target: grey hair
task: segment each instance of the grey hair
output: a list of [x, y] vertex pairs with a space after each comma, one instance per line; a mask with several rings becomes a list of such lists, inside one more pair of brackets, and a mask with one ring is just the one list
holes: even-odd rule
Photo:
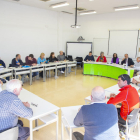
[[98, 86], [94, 88], [93, 89], [91, 94], [92, 98], [92, 101], [95, 102], [105, 102], [105, 91], [102, 87]]
[[102, 53], [105, 53], [101, 51], [100, 53], [100, 57]]
[[15, 89], [20, 89], [22, 85], [22, 81], [21, 81], [17, 79], [12, 79], [14, 80], [10, 80], [7, 84], [6, 87], [6, 89], [8, 92], [12, 92], [13, 93]]

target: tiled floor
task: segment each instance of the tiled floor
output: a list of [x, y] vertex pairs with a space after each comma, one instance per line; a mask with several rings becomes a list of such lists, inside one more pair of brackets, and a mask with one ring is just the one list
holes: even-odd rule
[[[73, 72], [66, 77], [65, 78], [64, 74], [59, 76], [59, 78], [55, 80], [55, 79], [52, 72], [52, 78], [47, 78], [45, 83], [42, 79], [41, 77], [40, 79], [32, 82], [34, 83], [30, 86], [28, 82], [24, 84], [24, 88], [28, 90], [42, 98], [54, 104], [59, 107], [73, 106], [78, 105], [85, 105], [84, 98], [90, 95], [91, 94], [91, 90], [96, 86], [102, 86], [103, 88], [107, 88], [116, 84], [117, 84], [117, 81], [115, 80], [103, 77], [94, 76], [84, 75], [82, 73], [82, 69], [78, 68], [80, 69], [77, 69], [77, 73], [76, 76], [74, 72]], [[51, 124], [39, 130], [38, 133], [36, 130], [33, 134], [34, 140], [55, 140], [56, 126], [55, 122], [54, 124]], [[61, 110], [59, 113], [59, 140], [61, 140], [61, 121], [60, 123]], [[29, 121], [25, 119], [22, 119], [25, 125], [25, 126], [29, 126]], [[75, 131], [79, 131], [82, 133], [84, 133], [84, 129], [82, 128], [78, 129], [73, 130]], [[64, 140], [68, 140], [68, 137], [66, 132], [65, 131]]]

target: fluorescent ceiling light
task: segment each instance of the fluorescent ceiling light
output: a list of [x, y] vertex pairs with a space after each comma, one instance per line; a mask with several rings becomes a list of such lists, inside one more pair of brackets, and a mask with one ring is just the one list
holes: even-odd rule
[[115, 9], [115, 11], [127, 10], [134, 9], [138, 9], [140, 7], [137, 5], [133, 5], [129, 6], [117, 7], [113, 8]]
[[72, 28], [80, 28], [82, 26], [78, 25], [71, 25]]
[[86, 12], [82, 12], [78, 13], [81, 15], [90, 14], [95, 14], [97, 12], [95, 11], [84, 11]]
[[55, 8], [66, 6], [68, 6], [70, 4], [66, 2], [61, 2], [63, 3], [59, 3], [51, 5], [50, 7]]

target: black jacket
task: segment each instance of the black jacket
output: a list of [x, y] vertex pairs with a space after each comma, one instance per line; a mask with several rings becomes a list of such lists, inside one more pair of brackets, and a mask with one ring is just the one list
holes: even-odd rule
[[[134, 63], [132, 59], [130, 58], [128, 58], [128, 66], [134, 65]], [[125, 64], [126, 64], [126, 59], [124, 59], [121, 63], [122, 65]]]
[[[16, 65], [16, 59], [14, 58], [13, 57], [11, 66], [14, 67], [18, 67], [18, 65]], [[19, 60], [20, 65], [24, 66], [26, 64], [22, 62], [22, 60]]]
[[49, 62], [54, 62], [59, 60], [55, 57], [54, 58], [50, 57], [49, 58]]
[[95, 61], [94, 56], [92, 54], [91, 56], [87, 55], [84, 60], [85, 61], [90, 60], [88, 61], [92, 60], [90, 61]]

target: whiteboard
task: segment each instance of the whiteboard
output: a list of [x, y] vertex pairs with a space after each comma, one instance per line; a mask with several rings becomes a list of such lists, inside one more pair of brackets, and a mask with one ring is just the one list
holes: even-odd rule
[[83, 60], [86, 56], [87, 55], [88, 55], [91, 50], [92, 52], [92, 42], [67, 42], [66, 50], [66, 54], [68, 55], [72, 55], [73, 58], [79, 57], [83, 57]]
[[107, 56], [108, 48], [108, 38], [94, 38], [93, 41], [93, 49], [94, 47], [93, 54], [99, 56], [100, 56], [100, 53], [101, 51], [104, 52], [104, 55]]
[[124, 53], [125, 55], [126, 53], [130, 56], [128, 57], [135, 58], [137, 57], [138, 38], [139, 31], [137, 30], [130, 30], [126, 31], [128, 30], [117, 31], [113, 30], [115, 31], [110, 31], [109, 47], [108, 48], [108, 55], [111, 55], [111, 57], [113, 53], [117, 53], [119, 57], [124, 57]]

